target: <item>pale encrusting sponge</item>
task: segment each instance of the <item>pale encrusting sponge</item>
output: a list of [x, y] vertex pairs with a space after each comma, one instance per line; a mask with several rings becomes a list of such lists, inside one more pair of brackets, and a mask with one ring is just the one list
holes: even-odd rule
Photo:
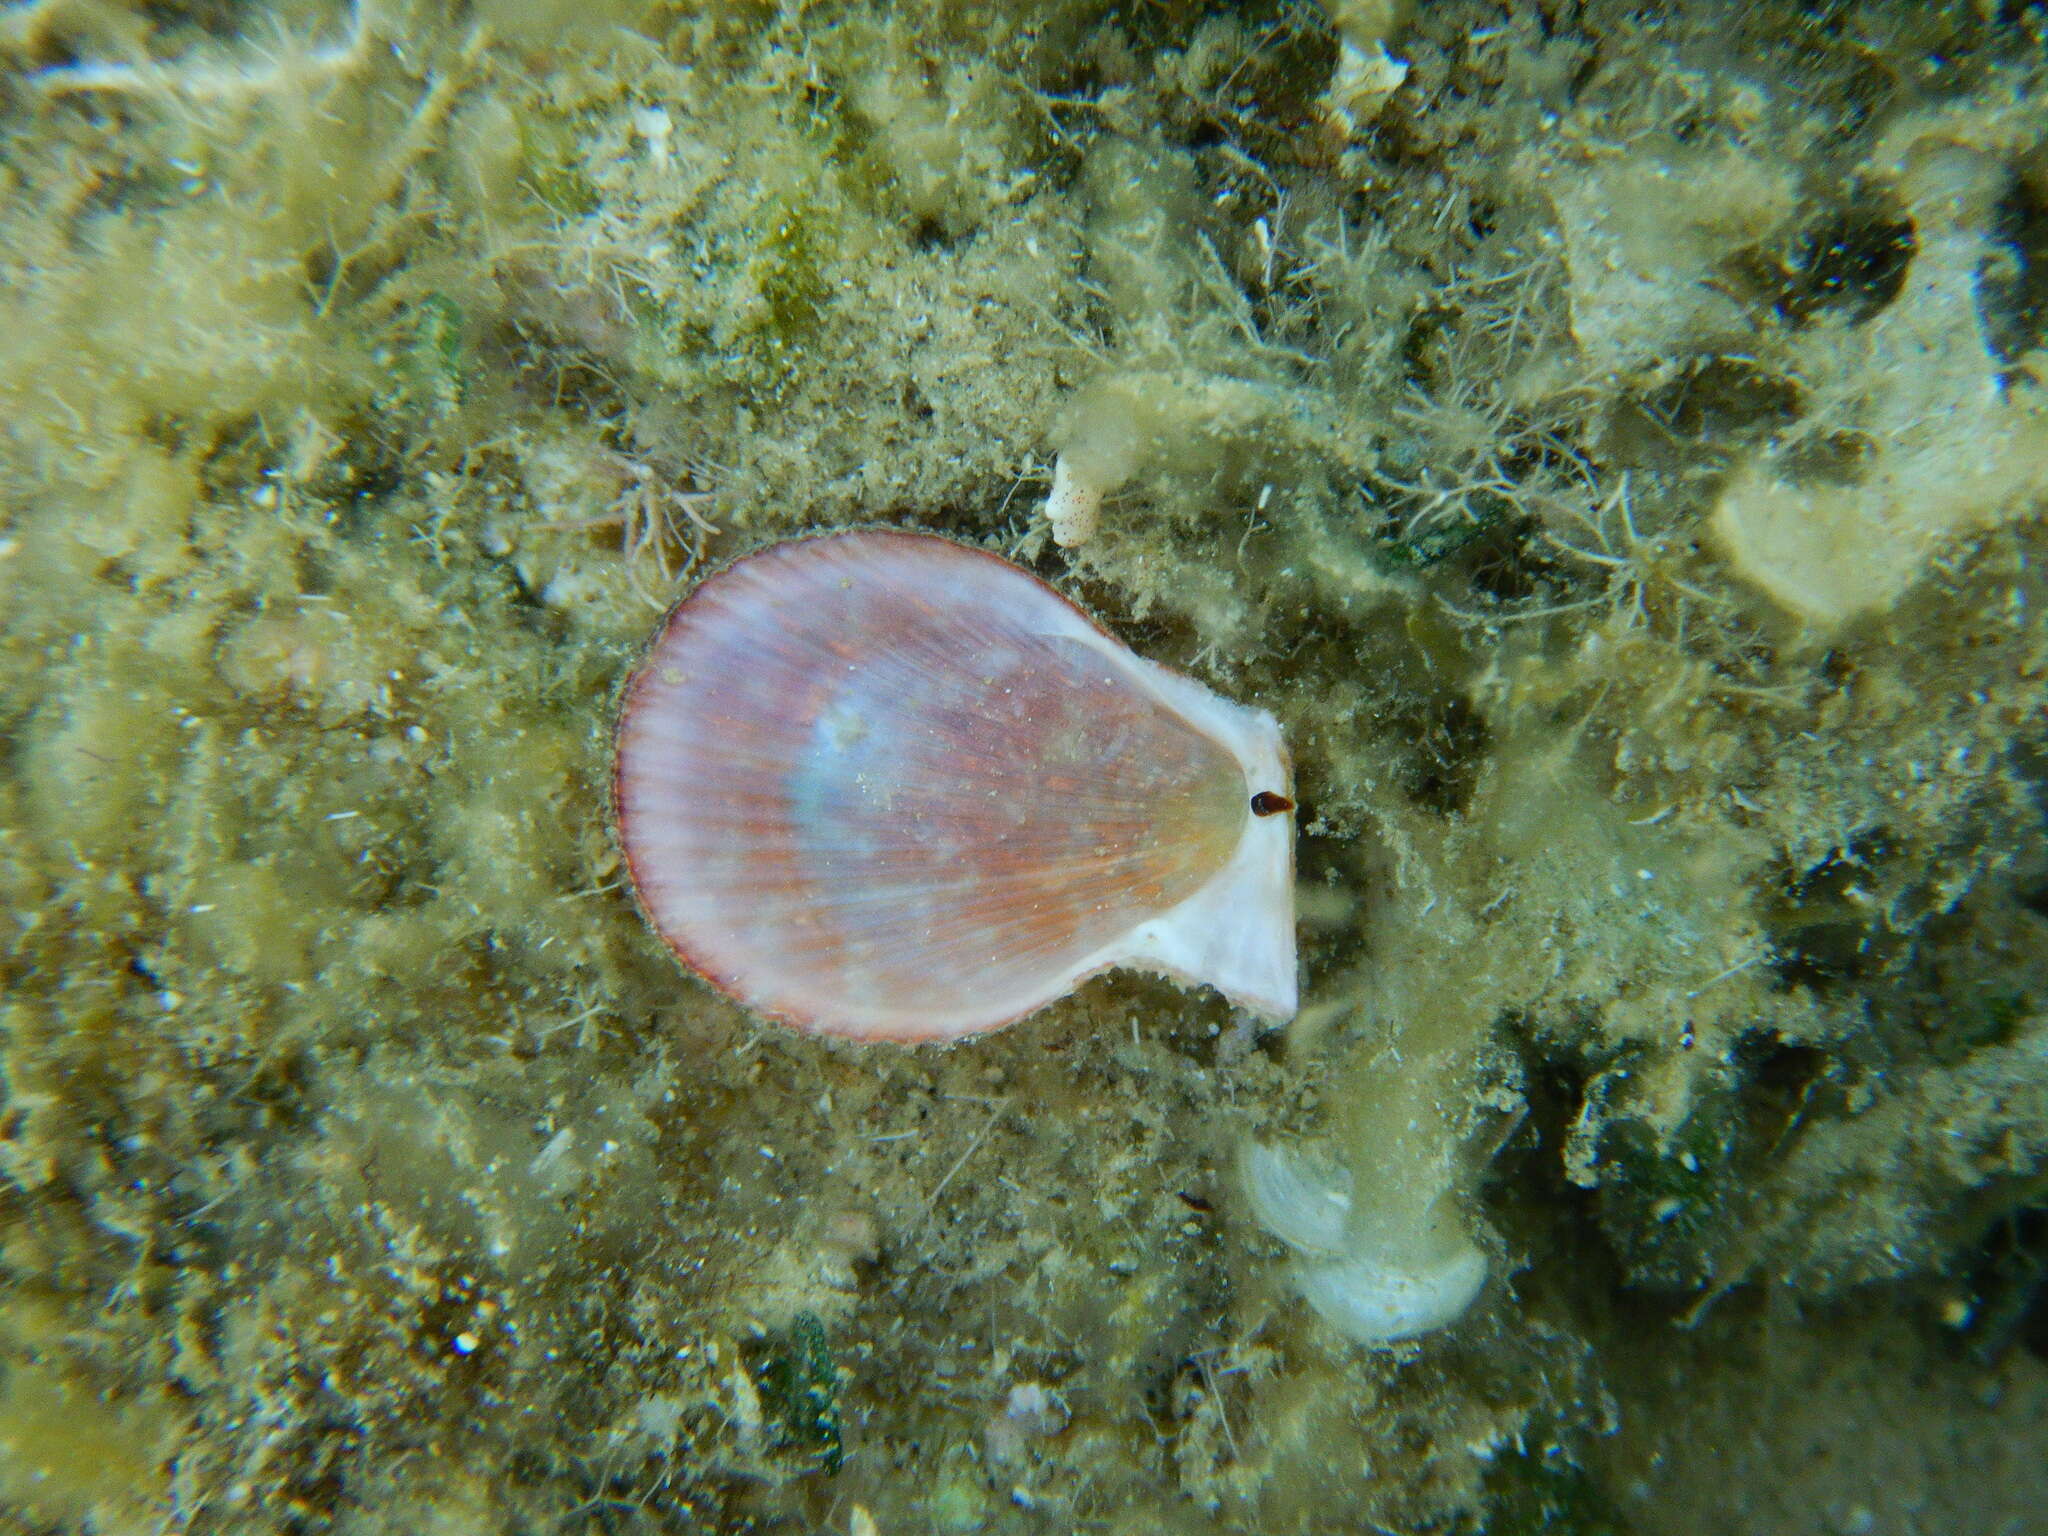
[[1050, 1003], [1096, 972], [1127, 964], [1214, 986], [1237, 1004], [1277, 1021], [1296, 1011], [1291, 770], [1276, 721], [1132, 653], [1036, 576], [1000, 558], [932, 535], [868, 529], [772, 545], [710, 578], [672, 611], [628, 686], [618, 728], [617, 797], [620, 833], [635, 887], [653, 926], [687, 964], [747, 1007], [800, 1028], [864, 1039], [943, 1041], [995, 1028]]

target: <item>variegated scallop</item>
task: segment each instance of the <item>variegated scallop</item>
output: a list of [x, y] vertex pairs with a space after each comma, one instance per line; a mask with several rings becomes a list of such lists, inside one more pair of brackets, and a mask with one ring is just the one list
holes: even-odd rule
[[690, 967], [748, 1008], [799, 1028], [864, 1039], [944, 1041], [995, 1028], [1040, 1008], [1106, 968], [1131, 965], [1214, 986], [1238, 1004], [1276, 1021], [1296, 1010], [1290, 763], [1275, 720], [1132, 653], [1036, 576], [998, 557], [933, 535], [861, 529], [772, 545], [711, 576], [672, 610], [629, 683], [618, 727], [616, 793], [621, 838], [637, 894], [653, 926]]

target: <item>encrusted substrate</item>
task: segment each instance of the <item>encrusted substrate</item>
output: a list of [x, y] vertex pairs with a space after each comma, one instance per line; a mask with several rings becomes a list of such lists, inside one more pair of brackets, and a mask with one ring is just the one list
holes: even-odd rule
[[[1356, 1532], [2016, 1529], [2048, 1503], [2048, 724], [2048, 97], [2043, 10], [2025, 3], [1248, 5], [472, 4], [89, 5], [23, 0], [0, 19], [0, 1523], [36, 1531]], [[1024, 558], [1150, 655], [1281, 715], [1300, 769], [1305, 1010], [1262, 1040], [1213, 998], [1126, 976], [956, 1051], [855, 1050], [760, 1027], [675, 970], [629, 905], [605, 803], [614, 688], [690, 572], [785, 533], [862, 522], [931, 528]], [[1235, 1170], [1250, 1145], [1289, 1148], [1352, 1202], [1326, 1241], [1384, 1255], [1419, 1227], [1484, 1253], [1489, 1280], [1462, 1317], [1385, 1350], [1347, 1341], [1301, 1299], [1291, 1245], [1261, 1228]], [[1058, 457], [1101, 503], [1086, 536], [1059, 548], [1040, 514]]]

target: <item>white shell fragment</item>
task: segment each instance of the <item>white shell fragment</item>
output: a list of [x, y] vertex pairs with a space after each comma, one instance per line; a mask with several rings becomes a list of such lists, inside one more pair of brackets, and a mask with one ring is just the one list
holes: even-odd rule
[[1352, 1210], [1352, 1179], [1340, 1169], [1310, 1169], [1303, 1157], [1280, 1148], [1251, 1142], [1243, 1154], [1241, 1169], [1243, 1182], [1256, 1217], [1265, 1229], [1297, 1251], [1332, 1255], [1343, 1248]]
[[1482, 1290], [1489, 1268], [1484, 1254], [1463, 1231], [1443, 1191], [1434, 1192], [1415, 1217], [1413, 1201], [1403, 1197], [1379, 1202], [1355, 1199], [1351, 1176], [1339, 1167], [1320, 1167], [1287, 1148], [1251, 1143], [1241, 1159], [1241, 1180], [1257, 1221], [1296, 1252], [1292, 1273], [1296, 1290], [1325, 1322], [1352, 1341], [1372, 1345], [1390, 1344], [1441, 1328], [1460, 1317]]
[[1487, 1267], [1483, 1253], [1468, 1244], [1451, 1249], [1427, 1268], [1407, 1268], [1365, 1256], [1299, 1265], [1295, 1277], [1302, 1296], [1324, 1321], [1354, 1342], [1370, 1344], [1394, 1343], [1442, 1328], [1464, 1314], [1486, 1281]]
[[1275, 720], [1133, 654], [1035, 576], [995, 556], [930, 535], [868, 529], [774, 545], [711, 577], [672, 611], [629, 684], [618, 728], [617, 800], [621, 838], [639, 900], [659, 933], [691, 967], [748, 1007], [797, 1027], [865, 1039], [946, 1040], [994, 1028], [1038, 1009], [1101, 970], [1131, 965], [1214, 986], [1234, 1002], [1276, 1021], [1296, 1011], [1290, 765]]
[[1089, 542], [1096, 534], [1104, 492], [1103, 488], [1078, 470], [1074, 458], [1064, 453], [1056, 457], [1053, 482], [1043, 508], [1055, 544], [1063, 548], [1074, 548]]

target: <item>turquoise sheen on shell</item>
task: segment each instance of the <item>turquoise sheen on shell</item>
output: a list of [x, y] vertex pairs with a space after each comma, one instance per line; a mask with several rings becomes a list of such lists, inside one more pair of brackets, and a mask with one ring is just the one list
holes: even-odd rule
[[688, 965], [750, 1009], [800, 1028], [861, 1038], [944, 1040], [1000, 1026], [1061, 996], [1089, 974], [1126, 963], [1213, 985], [1261, 1014], [1285, 1018], [1295, 1010], [1291, 816], [1252, 814], [1254, 794], [1291, 794], [1287, 759], [1274, 721], [1132, 654], [1036, 576], [993, 555], [931, 535], [866, 529], [775, 544], [713, 575], [672, 610], [628, 685], [618, 730], [617, 800], [622, 841], [638, 898], [654, 927]]

